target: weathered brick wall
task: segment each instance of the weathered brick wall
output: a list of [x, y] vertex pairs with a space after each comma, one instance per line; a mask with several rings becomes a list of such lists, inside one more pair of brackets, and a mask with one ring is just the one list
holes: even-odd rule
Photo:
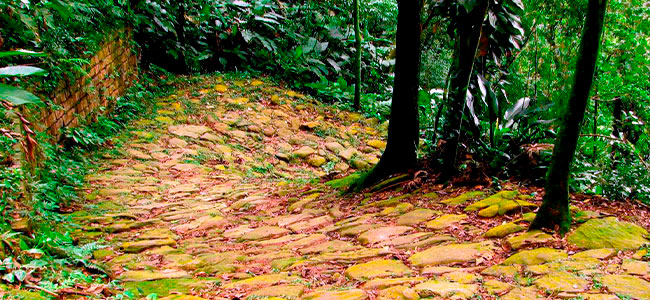
[[63, 82], [50, 97], [53, 103], [57, 105], [59, 109], [46, 109], [41, 123], [50, 134], [55, 135], [60, 133], [61, 128], [78, 126], [80, 121], [96, 115], [101, 107], [110, 108], [117, 97], [121, 96], [137, 77], [138, 56], [131, 43], [133, 35], [130, 29], [122, 29], [108, 35], [97, 53], [89, 59], [90, 63], [85, 69], [87, 74], [79, 78], [74, 82]]

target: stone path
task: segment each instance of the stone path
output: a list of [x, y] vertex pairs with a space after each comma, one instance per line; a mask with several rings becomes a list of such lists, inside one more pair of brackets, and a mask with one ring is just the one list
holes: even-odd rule
[[104, 267], [129, 290], [142, 299], [153, 292], [161, 299], [303, 299], [320, 300], [405, 299], [467, 299], [475, 297], [509, 299], [564, 298], [589, 299], [650, 299], [650, 267], [645, 250], [637, 250], [647, 242], [648, 233], [643, 227], [575, 208], [574, 215], [581, 223], [565, 240], [539, 231], [526, 232], [539, 201], [512, 186], [498, 192], [477, 189], [469, 192], [427, 185], [410, 193], [402, 188], [357, 195], [343, 195], [332, 187], [344, 183], [345, 179], [323, 184], [334, 174], [369, 168], [379, 160], [387, 125], [358, 115], [319, 105], [298, 93], [277, 88], [259, 80], [225, 80], [219, 77], [204, 77], [197, 83], [168, 98], [157, 100], [157, 118], [137, 121], [133, 128], [115, 140], [119, 152], [88, 178], [86, 209], [72, 215], [84, 228], [75, 233], [81, 242], [105, 239], [110, 247], [96, 251], [93, 259]]

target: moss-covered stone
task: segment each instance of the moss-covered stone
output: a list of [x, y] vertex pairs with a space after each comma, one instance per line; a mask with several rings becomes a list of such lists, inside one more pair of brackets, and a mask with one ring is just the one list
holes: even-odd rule
[[407, 212], [413, 209], [413, 205], [409, 203], [400, 203], [393, 207], [388, 207], [383, 210], [380, 214], [382, 216], [399, 215]]
[[606, 259], [611, 257], [615, 255], [617, 251], [615, 249], [609, 248], [601, 248], [599, 249], [593, 249], [580, 252], [576, 253], [577, 254], [572, 255], [572, 258], [577, 259], [585, 258]]
[[524, 233], [520, 235], [512, 237], [507, 239], [506, 242], [512, 249], [519, 249], [530, 245], [546, 243], [554, 239], [552, 236], [539, 230], [533, 230]]
[[648, 234], [646, 230], [639, 226], [631, 223], [619, 221], [612, 217], [601, 219], [592, 219], [581, 225], [573, 232], [568, 235], [567, 240], [570, 244], [574, 245], [580, 248], [592, 249], [603, 248], [611, 248], [620, 250], [637, 249], [641, 246], [650, 242], [647, 238]]
[[464, 211], [476, 211], [480, 209], [479, 216], [486, 217], [492, 217], [497, 215], [503, 215], [511, 211], [520, 210], [536, 206], [536, 204], [523, 200], [524, 199], [529, 198], [523, 195], [519, 195], [518, 191], [502, 191], [472, 204], [466, 207]]
[[365, 280], [380, 277], [403, 276], [412, 273], [412, 271], [400, 261], [396, 260], [376, 260], [356, 265], [350, 267], [345, 271], [345, 275], [350, 278], [356, 280]]
[[418, 300], [421, 298], [416, 291], [407, 286], [395, 286], [380, 291], [377, 296], [377, 300]]
[[453, 282], [441, 281], [435, 280], [417, 284], [414, 288], [421, 297], [439, 296], [446, 298], [462, 298], [467, 299], [478, 293], [478, 285], [470, 284], [465, 284]]
[[97, 260], [103, 260], [108, 257], [113, 256], [115, 255], [114, 251], [109, 249], [98, 249], [93, 252], [93, 258]]
[[636, 260], [632, 259], [627, 259], [622, 262], [621, 268], [625, 273], [633, 275], [646, 276], [650, 276], [650, 263], [643, 261]]
[[152, 240], [143, 240], [123, 243], [120, 248], [123, 251], [127, 253], [138, 253], [151, 248], [166, 246], [175, 246], [177, 242], [172, 239], [156, 239]]
[[477, 199], [483, 196], [485, 192], [477, 191], [470, 191], [453, 198], [446, 199], [439, 202], [449, 205], [454, 206], [463, 204], [468, 201]]
[[417, 209], [400, 216], [397, 220], [397, 225], [405, 225], [409, 226], [416, 225], [423, 222], [428, 220], [439, 213], [439, 212], [428, 209]]
[[494, 244], [488, 241], [488, 242], [461, 244], [454, 244], [435, 246], [423, 251], [414, 254], [408, 259], [411, 264], [415, 266], [419, 266], [440, 265], [454, 263], [463, 263], [472, 261], [482, 254], [491, 254], [494, 249]]
[[472, 283], [478, 282], [483, 279], [482, 278], [481, 276], [474, 273], [472, 273], [461, 271], [453, 271], [455, 272], [451, 272], [443, 274], [442, 277], [443, 278], [449, 281], [467, 284]]
[[189, 294], [194, 288], [195, 290], [206, 288], [211, 284], [217, 283], [220, 281], [216, 279], [164, 279], [151, 281], [137, 282], [128, 282], [124, 283], [125, 290], [131, 292], [138, 297], [145, 297], [151, 294], [155, 294], [159, 297], [164, 297], [171, 294]]
[[387, 288], [392, 286], [405, 285], [409, 285], [419, 283], [424, 281], [427, 279], [424, 277], [404, 277], [402, 278], [379, 278], [373, 279], [364, 283], [361, 287], [364, 289], [382, 289]]
[[501, 295], [506, 292], [512, 289], [512, 285], [509, 284], [498, 280], [490, 279], [492, 280], [487, 280], [483, 282], [483, 287], [489, 295]]
[[364, 300], [368, 298], [368, 296], [363, 290], [357, 289], [351, 289], [347, 290], [339, 290], [329, 291], [323, 290], [319, 291], [315, 291], [305, 295], [303, 295], [302, 300]]
[[426, 223], [426, 227], [430, 229], [437, 230], [441, 230], [463, 221], [467, 218], [467, 215], [462, 214], [458, 215], [454, 214], [447, 214], [439, 217]]
[[646, 299], [650, 299], [650, 282], [634, 276], [630, 275], [604, 275], [601, 280], [602, 284], [611, 292], [621, 295], [625, 295], [630, 296], [634, 298], [648, 300]]
[[495, 227], [485, 232], [483, 236], [487, 238], [502, 238], [510, 234], [518, 232], [525, 230], [525, 227], [517, 224], [513, 222], [509, 222], [511, 223], [506, 223]]
[[283, 270], [300, 260], [300, 258], [296, 257], [287, 257], [289, 258], [284, 258], [273, 260], [271, 263], [271, 268], [279, 270]]
[[278, 297], [281, 299], [299, 299], [302, 295], [305, 289], [305, 286], [297, 284], [292, 284], [288, 285], [279, 285], [262, 288], [255, 291], [249, 294], [247, 298], [261, 298]]
[[267, 239], [283, 235], [289, 233], [289, 230], [282, 228], [274, 226], [262, 226], [264, 227], [259, 227], [245, 233], [239, 239], [254, 241], [258, 240]]
[[509, 292], [499, 299], [503, 300], [537, 300], [540, 298], [542, 298], [535, 287], [516, 287]]
[[589, 283], [588, 281], [573, 274], [568, 272], [560, 271], [562, 272], [554, 272], [543, 276], [537, 279], [534, 284], [540, 289], [545, 291], [554, 292], [579, 292], [583, 291], [587, 288]]
[[515, 254], [506, 259], [503, 263], [505, 265], [510, 265], [517, 264], [526, 266], [531, 265], [535, 265], [553, 261], [567, 258], [568, 256], [564, 251], [548, 248], [539, 248], [531, 250], [525, 250]]
[[191, 278], [192, 276], [188, 273], [184, 271], [168, 269], [168, 270], [155, 271], [147, 270], [132, 270], [125, 272], [117, 278], [123, 281], [128, 282], [134, 282], [153, 281], [163, 279], [174, 279]]
[[370, 245], [378, 243], [390, 238], [394, 236], [400, 235], [407, 232], [412, 230], [414, 228], [407, 226], [389, 226], [385, 227], [382, 227], [370, 230], [363, 233], [358, 237], [359, 242], [364, 245]]
[[275, 274], [271, 274], [261, 275], [246, 279], [229, 283], [222, 286], [227, 289], [242, 288], [258, 288], [270, 286], [283, 283], [290, 283], [301, 279], [300, 277], [292, 275], [288, 273], [279, 273]]
[[480, 273], [484, 275], [499, 277], [502, 278], [512, 278], [516, 276], [519, 272], [519, 270], [516, 266], [510, 265], [494, 265], [485, 269]]
[[358, 173], [353, 173], [345, 177], [328, 181], [324, 184], [331, 186], [332, 188], [339, 189], [345, 189], [360, 179], [364, 175], [360, 172]]

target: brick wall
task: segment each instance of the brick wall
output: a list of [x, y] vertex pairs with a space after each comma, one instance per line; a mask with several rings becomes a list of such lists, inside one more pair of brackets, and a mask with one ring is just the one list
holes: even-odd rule
[[45, 111], [41, 123], [48, 132], [53, 135], [58, 135], [63, 127], [75, 127], [82, 121], [99, 113], [100, 106], [110, 108], [117, 97], [121, 96], [137, 77], [138, 56], [131, 45], [132, 37], [132, 31], [128, 29], [121, 29], [108, 35], [98, 51], [89, 59], [90, 64], [85, 67], [86, 74], [72, 82], [65, 81], [49, 96], [53, 103], [61, 108], [56, 110], [50, 108]]

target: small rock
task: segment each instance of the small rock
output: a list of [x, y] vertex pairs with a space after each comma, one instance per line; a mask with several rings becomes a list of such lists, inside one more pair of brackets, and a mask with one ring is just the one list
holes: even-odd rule
[[305, 158], [310, 155], [315, 153], [316, 151], [310, 147], [306, 146], [304, 146], [294, 151], [293, 154], [298, 157], [301, 158]]
[[315, 167], [320, 167], [326, 163], [327, 161], [328, 160], [324, 157], [317, 155], [312, 155], [307, 159], [307, 163]]

